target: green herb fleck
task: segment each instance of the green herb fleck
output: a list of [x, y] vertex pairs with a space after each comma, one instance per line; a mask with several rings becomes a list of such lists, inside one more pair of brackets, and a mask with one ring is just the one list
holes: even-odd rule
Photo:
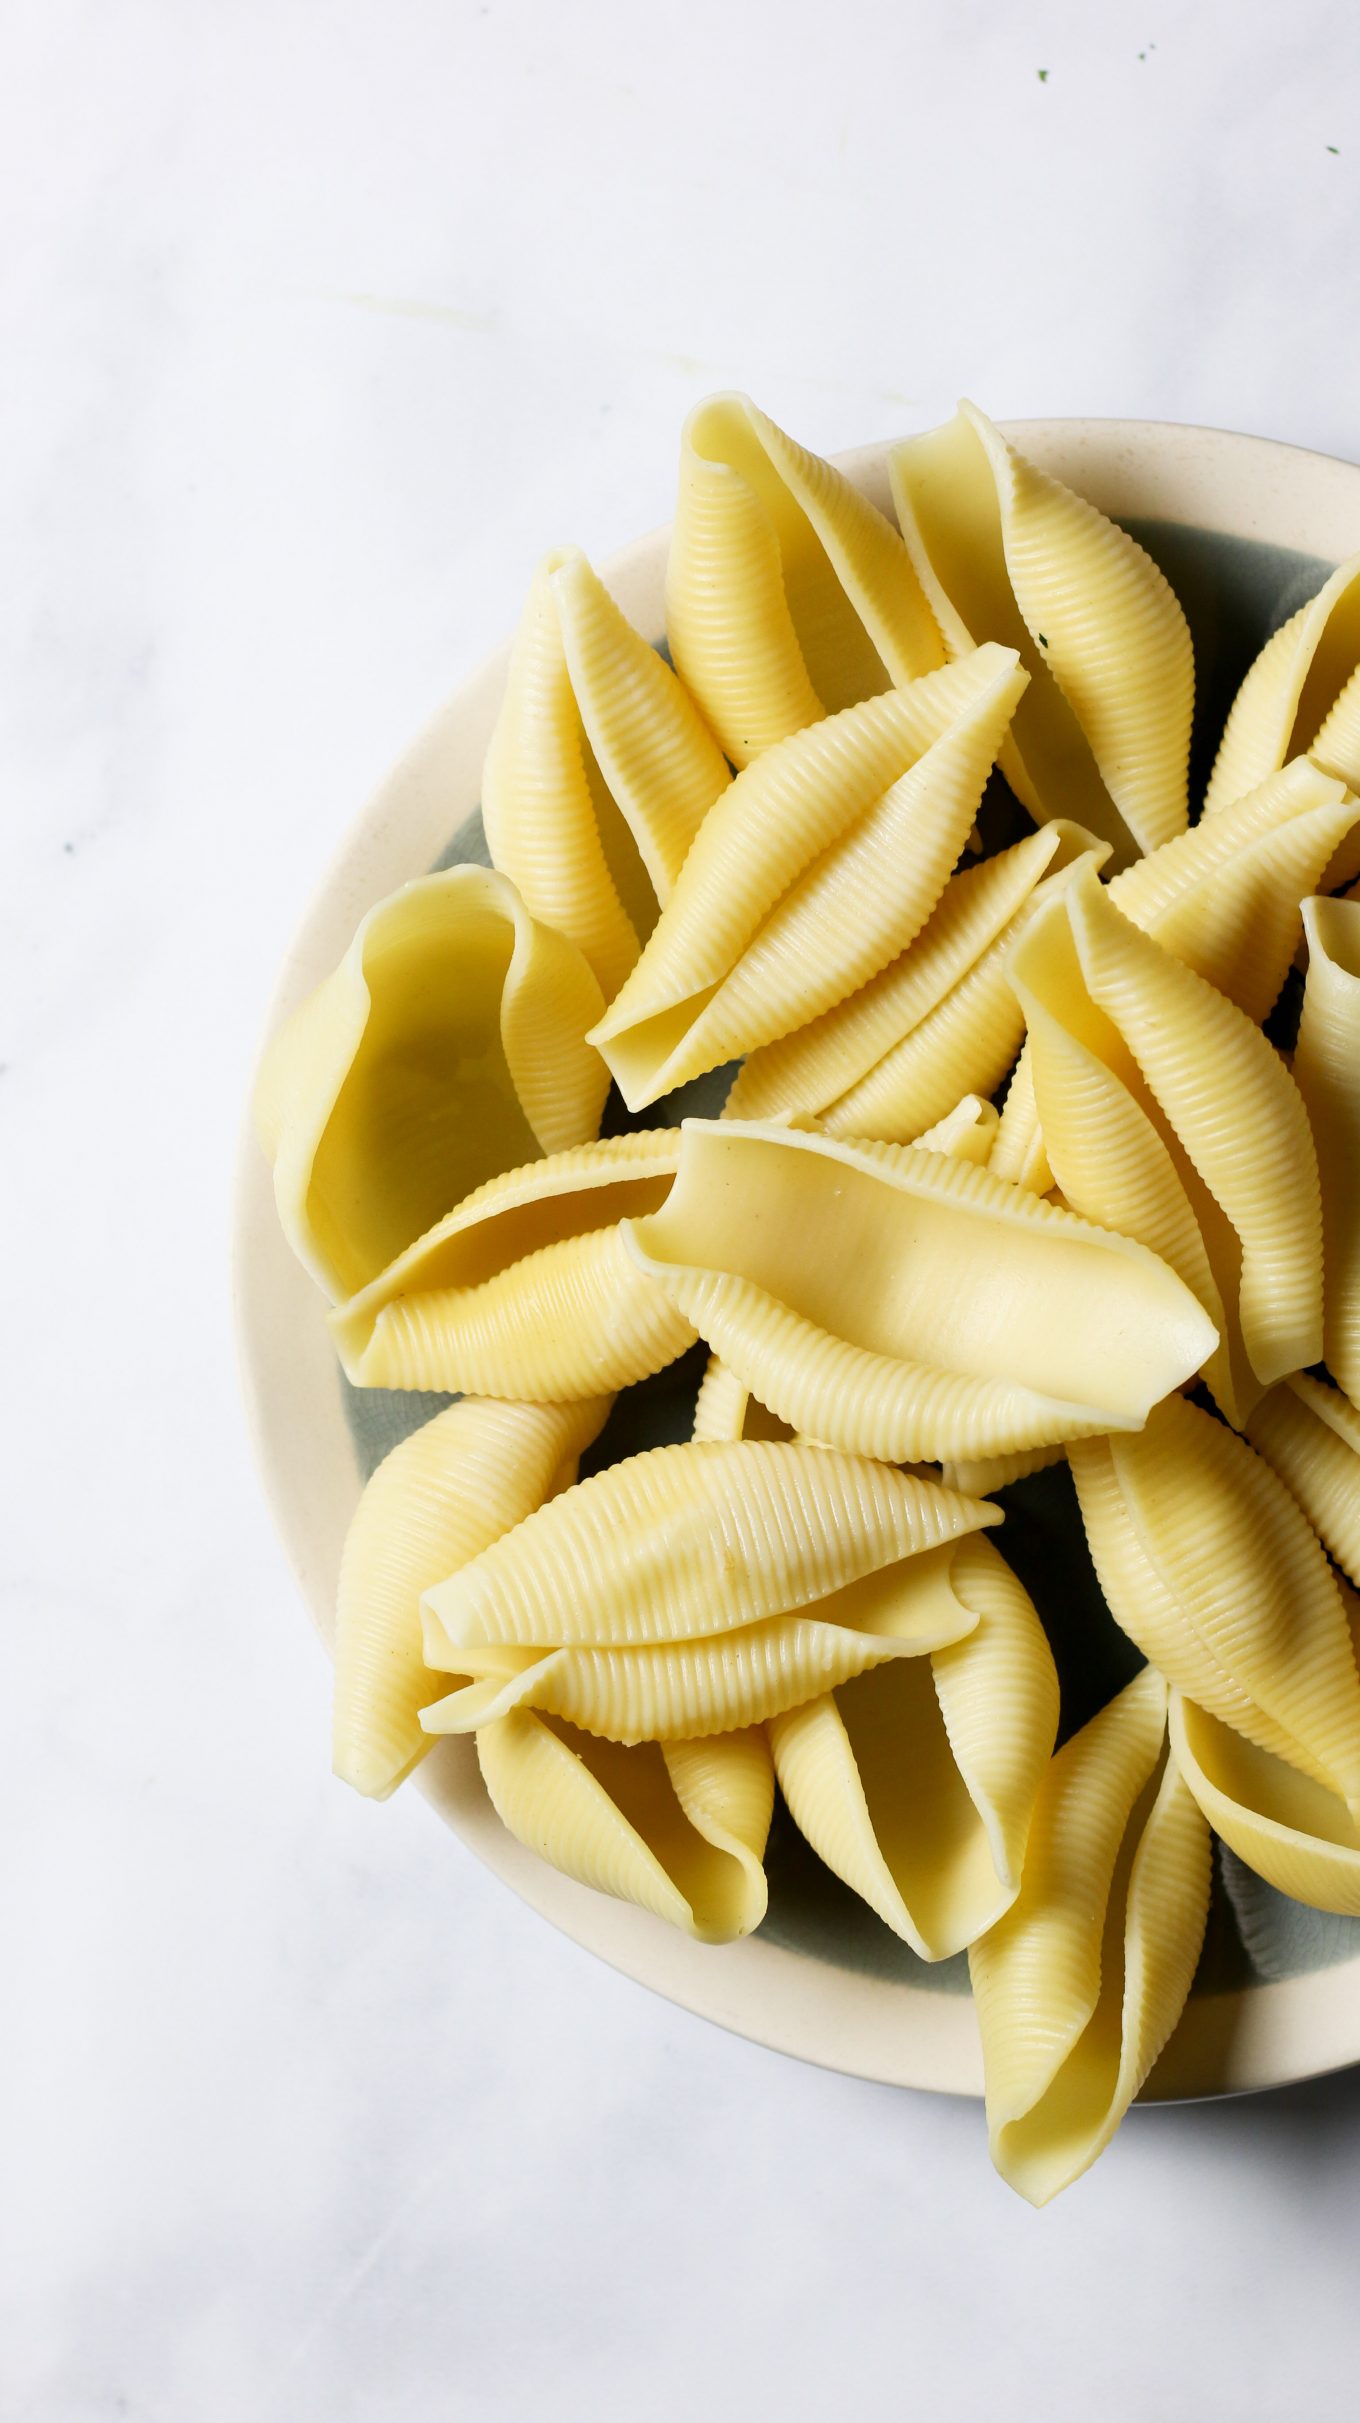
[[1335, 145], [1329, 144], [1325, 147], [1328, 152], [1334, 156], [1339, 156], [1339, 147]]
[[1041, 632], [1037, 635], [1040, 646], [1046, 649], [1048, 645], [1046, 636]]
[[1036, 71], [1038, 79], [1041, 83], [1046, 83], [1049, 76], [1049, 70], [1044, 67]]

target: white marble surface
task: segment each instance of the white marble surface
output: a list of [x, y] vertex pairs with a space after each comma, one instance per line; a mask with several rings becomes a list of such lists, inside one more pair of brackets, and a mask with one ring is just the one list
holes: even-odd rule
[[1345, 2410], [1354, 2354], [1352, 2239], [1360, 2077], [1238, 2105], [1137, 2116], [1092, 2178], [1037, 2218], [991, 2176], [978, 2110], [822, 2076], [723, 2037], [594, 1964], [495, 1888], [414, 1798], [372, 1810], [328, 1778], [325, 1673], [263, 1512], [235, 1398], [226, 1272], [229, 1174], [246, 1075], [275, 964], [336, 833], [432, 702], [509, 625], [534, 555], [565, 535], [600, 553], [667, 514], [678, 420], [698, 392], [735, 382], [827, 449], [939, 417], [963, 390], [997, 413], [1090, 412], [1211, 420], [1352, 454], [1360, 448], [1355, 232], [1360, 62], [1346, 5], [1124, 5], [696, 0], [683, 11], [450, 0], [18, 0], [0, 32], [3, 919], [5, 1594], [4, 2173], [0, 2414], [16, 2423], [273, 2423], [770, 2414], [1261, 2419]]

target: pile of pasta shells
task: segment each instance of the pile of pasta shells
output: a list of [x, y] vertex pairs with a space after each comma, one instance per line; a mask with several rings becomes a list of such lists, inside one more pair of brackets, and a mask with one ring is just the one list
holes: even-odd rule
[[[1180, 2018], [1206, 1928], [1213, 1832], [1270, 1885], [1319, 1909], [1360, 1915], [1360, 1421], [1360, 897], [1360, 565], [1344, 564], [1271, 639], [1243, 681], [1191, 822], [1192, 640], [1173, 589], [1132, 537], [1027, 461], [975, 407], [891, 452], [895, 523], [743, 398], [713, 398], [686, 426], [667, 582], [667, 651], [633, 628], [579, 550], [546, 556], [530, 588], [484, 773], [487, 866], [463, 864], [415, 880], [367, 912], [341, 964], [274, 1038], [256, 1104], [286, 1237], [327, 1297], [338, 1358], [356, 1386], [453, 1395], [373, 1472], [344, 1548], [335, 1639], [334, 1765], [362, 1793], [389, 1794], [440, 1735], [473, 1733], [488, 1795], [510, 1832], [565, 1873], [715, 1945], [761, 1924], [774, 1793], [823, 1862], [926, 1962], [967, 1951], [984, 2053], [992, 2158], [1022, 2195], [1044, 2202], [1105, 2146]], [[1066, 1458], [1101, 1592], [1146, 1665], [1059, 1748], [1059, 1685], [1043, 1618], [1010, 1564], [998, 1491]], [[620, 1393], [645, 1382], [703, 1340], [709, 1352], [691, 1438], [577, 1474]], [[1282, 1050], [1265, 1023], [1302, 982], [1296, 1041]], [[676, 1090], [703, 1078], [711, 1115], [677, 1118]], [[998, 795], [1017, 811], [1005, 847], [986, 840]]]

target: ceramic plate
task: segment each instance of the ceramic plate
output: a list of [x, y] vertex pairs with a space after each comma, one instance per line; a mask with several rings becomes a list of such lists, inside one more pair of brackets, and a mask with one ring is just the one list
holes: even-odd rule
[[[974, 2095], [981, 2093], [980, 2051], [963, 1958], [927, 1968], [813, 1860], [785, 1818], [771, 1835], [771, 1912], [761, 1933], [737, 1945], [710, 1948], [685, 1940], [648, 1914], [592, 1893], [537, 1860], [502, 1829], [483, 1794], [472, 1740], [444, 1739], [419, 1769], [417, 1786], [469, 1848], [551, 1923], [625, 1972], [696, 2012], [763, 2044], [869, 2079]], [[1008, 425], [1021, 450], [1131, 528], [1167, 570], [1195, 632], [1198, 700], [1191, 797], [1201, 788], [1225, 708], [1251, 655], [1340, 558], [1360, 550], [1360, 468], [1247, 436], [1151, 423], [1047, 421]], [[319, 1296], [279, 1233], [266, 1163], [248, 1132], [241, 1153], [235, 1221], [236, 1314], [244, 1387], [265, 1487], [303, 1596], [323, 1637], [329, 1631], [341, 1546], [365, 1476], [386, 1449], [445, 1400], [349, 1389], [333, 1357]], [[1146, 2090], [1154, 2098], [1232, 2092], [1299, 2079], [1360, 2059], [1360, 1923], [1324, 1917], [1282, 1900], [1223, 1855], [1208, 1938], [1192, 2003]], [[501, 648], [437, 715], [359, 819], [322, 884], [281, 974], [269, 1030], [339, 961], [363, 912], [397, 885], [437, 864], [483, 855], [477, 806], [483, 754], [501, 694], [509, 648]], [[1006, 1547], [1044, 1604], [1043, 1576], [1062, 1578], [1052, 1598], [1070, 1609], [1091, 1592], [1059, 1470], [1007, 1493]], [[1079, 1657], [1055, 1633], [1068, 1731], [1123, 1679], [1131, 1653], [1097, 1603], [1071, 1628]], [[697, 1366], [693, 1359], [623, 1399], [608, 1433], [610, 1455], [687, 1433]], [[654, 532], [602, 567], [610, 587], [637, 628], [661, 634], [666, 531]], [[891, 514], [883, 446], [839, 458], [850, 478]]]

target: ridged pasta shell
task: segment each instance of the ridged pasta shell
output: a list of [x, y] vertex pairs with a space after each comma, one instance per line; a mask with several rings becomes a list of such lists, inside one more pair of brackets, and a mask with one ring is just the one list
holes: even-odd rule
[[604, 1398], [567, 1407], [508, 1404], [466, 1398], [437, 1415], [393, 1449], [368, 1480], [345, 1540], [337, 1596], [333, 1714], [333, 1763], [336, 1774], [369, 1797], [386, 1798], [431, 1745], [418, 1719], [432, 1687], [422, 1654], [421, 1594], [513, 1527], [575, 1476], [576, 1458], [602, 1427], [611, 1400]]
[[1056, 1753], [1037, 1796], [1018, 1899], [998, 1924], [969, 1950], [970, 1972], [982, 2041], [990, 2148], [998, 2173], [1031, 2204], [1042, 2205], [1080, 2176], [1106, 2147], [1181, 2016], [1198, 1960], [1207, 1916], [1211, 1874], [1210, 1832], [1174, 1762], [1165, 1757], [1167, 1692], [1161, 1677], [1149, 1667]]
[[664, 660], [631, 626], [578, 549], [557, 549], [544, 558], [534, 578], [511, 658], [505, 699], [486, 755], [482, 807], [491, 861], [515, 883], [532, 914], [576, 942], [609, 998], [627, 974], [673, 883], [704, 814], [732, 779], [725, 760], [688, 693]]
[[915, 1149], [933, 1151], [983, 1167], [987, 1166], [998, 1123], [998, 1115], [994, 1105], [974, 1092], [965, 1092], [946, 1115], [925, 1131], [910, 1140]]
[[1301, 1372], [1270, 1391], [1259, 1403], [1246, 1426], [1251, 1443], [1286, 1484], [1337, 1563], [1360, 1587], [1360, 1413], [1341, 1392]]
[[772, 748], [742, 774], [709, 813], [636, 967], [591, 1034], [633, 1111], [688, 1079], [781, 1036], [860, 987], [915, 937], [944, 889], [970, 830], [996, 748], [1024, 681], [1012, 655], [998, 648], [829, 718]]
[[1286, 1486], [1248, 1444], [1212, 1416], [1172, 1396], [1153, 1412], [1140, 1436], [1075, 1442], [1068, 1451], [1090, 1550], [1104, 1595], [1118, 1624], [1173, 1684], [1226, 1723], [1360, 1808], [1360, 1690], [1341, 1593], [1318, 1539]]
[[695, 1442], [760, 1438], [777, 1440], [792, 1438], [792, 1428], [759, 1403], [746, 1386], [717, 1356], [710, 1356], [696, 1399], [693, 1432]]
[[1198, 824], [1114, 878], [1109, 894], [1125, 916], [1260, 1024], [1273, 1007], [1300, 944], [1302, 900], [1317, 888], [1342, 844], [1360, 823], [1360, 803], [1339, 780], [1305, 757], [1295, 760], [1213, 818]]
[[926, 1961], [950, 1957], [994, 1923], [1018, 1892], [1031, 1812], [1055, 1739], [1059, 1709], [1058, 1677], [1042, 1626], [1025, 1591], [996, 1552], [979, 1538], [966, 1541], [951, 1556], [948, 1586], [978, 1620], [966, 1637], [928, 1659], [897, 1661], [770, 1721], [769, 1731], [779, 1785], [795, 1821], [820, 1858]]
[[834, 1132], [908, 1141], [938, 1117], [962, 1093], [991, 1094], [1015, 1055], [1021, 1039], [1021, 1018], [1000, 971], [1004, 953], [1032, 902], [1087, 850], [1099, 862], [1109, 853], [1078, 828], [1057, 820], [989, 860], [956, 871], [914, 942], [867, 985], [792, 1034], [751, 1054], [736, 1079], [726, 1104], [727, 1116], [762, 1121], [790, 1108], [821, 1115]]
[[603, 1005], [599, 985], [573, 943], [532, 918], [511, 884], [491, 870], [463, 866], [409, 883], [367, 913], [339, 967], [294, 1013], [268, 1046], [253, 1105], [258, 1132], [272, 1164], [279, 1217], [292, 1249], [332, 1299], [363, 1287], [453, 1203], [500, 1171], [587, 1140], [598, 1128], [609, 1076], [584, 1037]]
[[365, 1289], [332, 1312], [329, 1324], [347, 1375], [355, 1385], [471, 1393], [543, 1402], [565, 1401], [616, 1390], [661, 1369], [693, 1343], [695, 1332], [626, 1250], [619, 1223], [664, 1201], [677, 1164], [679, 1138], [673, 1130], [635, 1132], [558, 1154], [490, 1181], [435, 1225]]
[[[1324, 1348], [1327, 1367], [1351, 1400], [1360, 1408], [1360, 900], [1313, 899], [1304, 904], [1303, 916], [1308, 945], [1308, 964], [1293, 1072], [1310, 1117], [1320, 1171], [1325, 1246]], [[1300, 1367], [1317, 1358], [1300, 1354]]]
[[762, 1863], [773, 1805], [773, 1769], [764, 1735], [759, 1727], [698, 1742], [624, 1747], [527, 1710], [517, 1710], [477, 1732], [478, 1759], [492, 1804], [510, 1833], [550, 1864], [587, 1886], [643, 1907], [701, 1942], [731, 1942], [750, 1933], [766, 1915], [767, 1887]]
[[989, 1163], [993, 1173], [1036, 1195], [1046, 1195], [1055, 1183], [1043, 1141], [1034, 1089], [1032, 1061], [1027, 1039], [1012, 1073], [1001, 1108], [998, 1129]]
[[743, 395], [717, 395], [695, 407], [682, 435], [679, 491], [667, 573], [667, 627], [674, 662], [734, 765], [745, 766], [766, 747], [828, 714], [937, 668], [945, 660], [940, 638], [901, 539], [891, 523], [832, 466], [795, 443]]
[[1116, 867], [1184, 830], [1194, 659], [1184, 614], [1160, 570], [1131, 538], [1083, 499], [1027, 462], [976, 407], [964, 401], [952, 423], [897, 445], [889, 456], [893, 493], [904, 538], [951, 657], [981, 641], [997, 641], [1016, 650], [1033, 678], [999, 757], [1002, 773], [1037, 821], [1068, 816], [1111, 844]]
[[1342, 1798], [1242, 1736], [1178, 1692], [1172, 1692], [1170, 1722], [1173, 1755], [1189, 1789], [1208, 1822], [1247, 1867], [1294, 1901], [1341, 1915], [1360, 1917], [1360, 1826]]
[[940, 1474], [944, 1485], [971, 1496], [987, 1499], [1012, 1483], [1065, 1460], [1065, 1447], [1059, 1443], [1020, 1451], [1008, 1455], [974, 1459], [950, 1458], [943, 1461]]
[[959, 1160], [905, 1147], [850, 1142], [779, 1125], [686, 1121], [676, 1181], [662, 1211], [624, 1225], [624, 1241], [708, 1343], [767, 1407], [806, 1435], [848, 1452], [899, 1462], [1004, 1453], [1093, 1431], [1139, 1426], [1154, 1402], [1196, 1370], [1216, 1341], [1212, 1326], [1181, 1281], [1142, 1247], [1094, 1227]]
[[1203, 816], [1212, 817], [1258, 785], [1290, 759], [1306, 751], [1348, 783], [1360, 786], [1360, 736], [1353, 728], [1355, 699], [1343, 697], [1360, 662], [1360, 555], [1340, 564], [1315, 595], [1269, 639], [1246, 674], [1230, 710], [1205, 797]]

